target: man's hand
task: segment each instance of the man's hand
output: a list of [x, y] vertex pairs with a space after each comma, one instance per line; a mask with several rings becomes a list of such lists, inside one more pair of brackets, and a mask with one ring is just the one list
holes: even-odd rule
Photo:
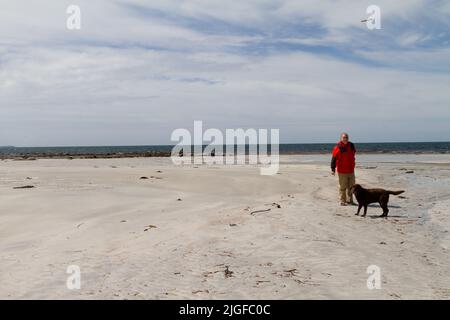
[[334, 176], [335, 176], [335, 171], [331, 171], [331, 175]]

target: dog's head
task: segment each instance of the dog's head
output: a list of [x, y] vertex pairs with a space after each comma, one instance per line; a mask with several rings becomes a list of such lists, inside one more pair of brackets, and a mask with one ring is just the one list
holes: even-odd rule
[[354, 194], [363, 189], [361, 185], [357, 184], [353, 185], [350, 189], [353, 194]]

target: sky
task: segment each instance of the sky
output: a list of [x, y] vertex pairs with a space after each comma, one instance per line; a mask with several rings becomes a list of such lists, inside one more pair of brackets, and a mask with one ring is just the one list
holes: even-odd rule
[[[193, 130], [193, 120], [202, 120], [204, 128], [279, 129], [281, 143], [303, 143], [336, 142], [341, 131], [347, 131], [354, 142], [450, 141], [450, 1], [430, 0], [393, 1], [389, 0], [239, 0], [68, 0], [0, 0], [0, 145], [29, 146], [108, 145], [138, 145], [169, 144], [172, 131], [178, 128]], [[379, 6], [381, 14], [381, 29], [369, 30], [361, 20], [367, 17], [366, 7], [373, 4]], [[81, 30], [70, 30], [66, 27], [67, 9], [72, 4], [81, 8]]]

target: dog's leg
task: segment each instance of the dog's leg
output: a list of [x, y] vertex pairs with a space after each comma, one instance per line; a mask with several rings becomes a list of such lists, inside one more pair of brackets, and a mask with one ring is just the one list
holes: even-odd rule
[[389, 211], [388, 206], [389, 196], [388, 192], [381, 197], [379, 204], [383, 210], [383, 215], [382, 213], [381, 217], [387, 217]]
[[388, 203], [382, 203], [384, 204], [380, 204], [383, 210], [383, 215], [382, 213], [381, 217], [387, 217], [388, 215], [389, 210], [387, 204]]
[[367, 210], [368, 204], [364, 204], [364, 212], [363, 217], [365, 217], [367, 213]]
[[359, 203], [358, 205], [358, 209], [356, 214], [354, 215], [359, 215], [361, 209], [363, 205]]

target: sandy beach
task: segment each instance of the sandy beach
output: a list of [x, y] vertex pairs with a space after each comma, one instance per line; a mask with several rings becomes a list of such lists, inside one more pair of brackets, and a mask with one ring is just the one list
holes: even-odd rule
[[[382, 210], [376, 205], [370, 207], [366, 218], [355, 216], [356, 206], [339, 207], [336, 177], [329, 175], [329, 155], [282, 156], [279, 174], [261, 177], [257, 168], [250, 165], [174, 166], [169, 158], [75, 159], [42, 159], [31, 161], [0, 161], [0, 299], [331, 299], [450, 299], [450, 155], [359, 155], [356, 174], [358, 182], [366, 186], [406, 190], [402, 197], [391, 196], [389, 219], [376, 218]], [[76, 264], [81, 269], [81, 287], [78, 291], [66, 288], [67, 267]], [[377, 265], [381, 271], [381, 289], [368, 290], [366, 268], [371, 265]], [[14, 189], [26, 186], [34, 188]]]

